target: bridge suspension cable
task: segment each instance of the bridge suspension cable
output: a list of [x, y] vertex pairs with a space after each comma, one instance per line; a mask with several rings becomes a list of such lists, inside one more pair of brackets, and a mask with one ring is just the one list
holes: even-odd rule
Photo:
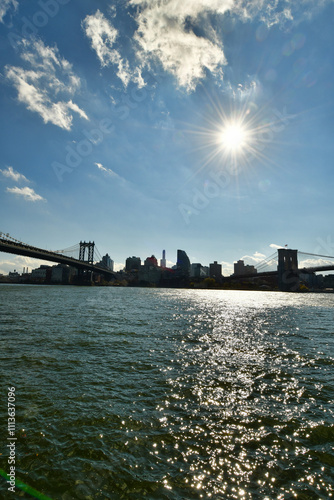
[[307, 255], [317, 257], [329, 258], [334, 259], [334, 256], [327, 256], [318, 254], [314, 254], [300, 251], [298, 251], [298, 254], [305, 255]]
[[257, 265], [256, 268], [258, 272], [263, 272], [266, 268], [270, 267], [273, 263], [276, 264], [277, 264], [277, 252], [276, 250], [273, 254], [266, 258]]
[[[95, 245], [94, 258], [94, 263], [100, 265], [98, 266], [107, 270], [109, 270], [109, 269], [108, 265], [103, 262], [102, 257], [99, 251]], [[99, 260], [96, 260], [96, 256], [97, 258]]]
[[75, 245], [74, 245], [65, 249], [59, 250], [55, 250], [54, 253], [63, 253], [72, 252], [79, 249], [79, 245], [77, 244]]

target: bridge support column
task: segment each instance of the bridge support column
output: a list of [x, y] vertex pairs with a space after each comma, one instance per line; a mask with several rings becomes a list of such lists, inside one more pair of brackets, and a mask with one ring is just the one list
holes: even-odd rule
[[299, 289], [298, 256], [297, 258], [298, 251], [296, 250], [287, 249], [278, 249], [278, 286], [280, 291], [297, 292]]
[[[80, 241], [79, 260], [93, 265], [94, 261], [94, 252], [95, 242], [85, 242]], [[92, 283], [93, 279], [93, 272], [88, 270], [86, 271], [79, 269], [78, 277], [79, 281], [83, 284], [88, 284]], [[87, 251], [87, 258], [86, 255], [86, 249]]]
[[[83, 261], [88, 262], [88, 263], [93, 264], [94, 258], [94, 251], [95, 243], [93, 242], [84, 242], [80, 241], [79, 261]], [[87, 250], [87, 259], [85, 259], [85, 258], [86, 248]]]

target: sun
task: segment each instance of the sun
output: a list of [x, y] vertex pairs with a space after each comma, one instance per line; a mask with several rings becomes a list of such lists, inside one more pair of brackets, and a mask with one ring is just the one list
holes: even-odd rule
[[235, 154], [242, 153], [248, 144], [249, 138], [249, 132], [243, 124], [239, 122], [229, 122], [224, 125], [219, 135], [219, 139], [221, 147], [226, 153]]

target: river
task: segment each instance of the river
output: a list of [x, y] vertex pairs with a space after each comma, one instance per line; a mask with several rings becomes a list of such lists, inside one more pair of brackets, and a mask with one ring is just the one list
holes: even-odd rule
[[[282, 499], [329, 499], [334, 493], [334, 295], [239, 291], [16, 285], [0, 285], [1, 342], [0, 363], [1, 398], [0, 407], [2, 444], [0, 490], [4, 498], [48, 498], [65, 500], [80, 499]], [[9, 472], [7, 388], [15, 388], [15, 474], [20, 483], [12, 494], [5, 477]]]

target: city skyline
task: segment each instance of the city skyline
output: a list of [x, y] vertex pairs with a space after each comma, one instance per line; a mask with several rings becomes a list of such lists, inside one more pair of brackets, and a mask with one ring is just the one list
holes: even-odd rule
[[[53, 250], [70, 246], [85, 238], [95, 240], [102, 254], [109, 254], [117, 268], [124, 267], [128, 254], [161, 258], [162, 249], [166, 249], [167, 265], [177, 263], [168, 259], [183, 247], [191, 261], [205, 265], [217, 261], [226, 275], [233, 272], [233, 263], [239, 260], [255, 266], [277, 248], [286, 246], [315, 254], [334, 255], [334, 237], [331, 232], [332, 192], [333, 171], [331, 166], [334, 150], [332, 135], [334, 124], [333, 90], [334, 84], [332, 19], [334, 11], [333, 1], [305, 1], [302, 6], [286, 1], [282, 7], [275, 2], [246, 2], [193, 0], [190, 7], [172, 0], [161, 2], [134, 0], [118, 2], [112, 7], [108, 1], [34, 1], [27, 4], [11, 0], [0, 3], [1, 61], [0, 98], [1, 110], [0, 212], [2, 216], [0, 230], [30, 244]], [[32, 266], [31, 259], [1, 254], [0, 273]]]
[[[31, 266], [35, 271], [38, 264], [43, 268], [51, 267], [50, 262], [57, 268], [60, 264], [64, 267], [76, 267], [71, 259], [91, 265], [97, 265], [96, 271], [99, 275], [99, 268], [108, 269], [112, 272], [124, 271], [129, 272], [146, 268], [158, 268], [162, 271], [183, 270], [198, 277], [207, 275], [223, 277], [249, 275], [268, 272], [277, 271], [286, 267], [285, 261], [291, 263], [292, 255], [294, 260], [293, 268], [298, 268], [302, 274], [304, 269], [307, 274], [312, 269], [311, 274], [326, 271], [333, 275], [333, 267], [334, 257], [312, 254], [294, 249], [287, 249], [288, 245], [278, 248], [270, 255], [258, 262], [256, 266], [245, 263], [242, 259], [233, 262], [233, 272], [229, 269], [226, 273], [222, 264], [216, 261], [208, 263], [191, 262], [186, 251], [177, 248], [176, 263], [166, 260], [166, 250], [162, 249], [162, 259], [158, 260], [154, 254], [143, 259], [139, 256], [126, 257], [124, 264], [118, 264], [116, 268], [108, 253], [102, 257], [94, 241], [80, 241], [80, 243], [69, 248], [54, 252], [21, 242], [10, 235], [0, 232], [1, 245], [5, 245], [3, 249], [9, 253], [10, 251], [24, 259], [24, 264], [28, 261], [32, 262]], [[17, 274], [17, 269], [13, 268], [7, 273], [0, 273], [0, 276]], [[23, 266], [23, 275], [28, 273], [29, 267]], [[14, 248], [9, 248], [7, 244], [12, 244]], [[43, 255], [47, 260], [42, 260]]]

